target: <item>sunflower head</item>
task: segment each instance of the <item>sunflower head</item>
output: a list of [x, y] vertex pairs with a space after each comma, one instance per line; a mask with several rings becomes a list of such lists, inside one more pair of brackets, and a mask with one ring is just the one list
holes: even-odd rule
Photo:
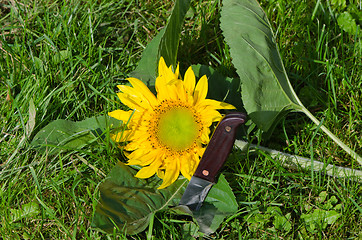
[[134, 110], [129, 111], [117, 110], [110, 112], [110, 116], [128, 123], [126, 130], [111, 136], [115, 142], [126, 142], [125, 148], [129, 165], [138, 165], [143, 167], [135, 176], [139, 178], [148, 178], [156, 174], [164, 180], [159, 189], [169, 186], [176, 180], [180, 173], [189, 180], [192, 176], [209, 141], [210, 127], [213, 122], [219, 121], [222, 117], [217, 109], [235, 109], [232, 105], [215, 100], [207, 99], [208, 83], [206, 76], [201, 77], [197, 84], [194, 73], [191, 67], [185, 73], [183, 81], [180, 78], [178, 65], [175, 71], [166, 66], [165, 60], [161, 57], [159, 62], [158, 73], [155, 84], [157, 96], [152, 93], [143, 82], [135, 78], [127, 78], [132, 86], [118, 85], [120, 92], [117, 94], [122, 103]]

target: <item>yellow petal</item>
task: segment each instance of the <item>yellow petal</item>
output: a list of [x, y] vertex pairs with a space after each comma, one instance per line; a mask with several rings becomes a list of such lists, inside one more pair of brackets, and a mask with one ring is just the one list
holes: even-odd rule
[[157, 150], [152, 150], [146, 154], [142, 157], [143, 160], [142, 164], [139, 165], [144, 166], [151, 164], [156, 161], [160, 161], [162, 164], [162, 158], [159, 157], [162, 155], [160, 150], [159, 149]]
[[120, 100], [123, 104], [128, 106], [128, 107], [132, 109], [136, 109], [138, 111], [142, 110], [147, 109], [147, 106], [142, 106], [142, 102], [139, 99], [135, 98], [128, 94], [122, 93], [117, 93], [117, 95]]
[[167, 74], [169, 70], [167, 67], [167, 66], [163, 57], [161, 56], [159, 61], [158, 68], [158, 75], [161, 76], [167, 76]]
[[126, 111], [120, 110], [116, 110], [108, 113], [109, 116], [119, 120], [122, 120], [125, 124], [128, 121], [133, 111]]
[[[160, 161], [162, 164], [162, 160], [160, 150], [148, 151], [151, 149], [143, 148], [139, 148], [134, 151], [130, 153], [128, 152], [124, 152], [124, 153], [129, 160], [128, 159], [127, 165], [135, 165], [146, 166], [152, 164], [156, 161]], [[135, 154], [133, 153], [138, 152]]]
[[134, 78], [127, 78], [127, 80], [131, 83], [135, 90], [139, 91], [144, 97], [144, 98], [148, 100], [149, 104], [152, 106], [154, 106], [158, 104], [158, 102], [155, 96], [154, 95], [144, 83], [138, 79]]
[[179, 100], [185, 103], [187, 98], [186, 95], [186, 94], [183, 81], [181, 80], [176, 80], [172, 82], [173, 83], [168, 85], [169, 97], [170, 99]]
[[[142, 159], [132, 159], [128, 161], [126, 165], [139, 165], [143, 162]], [[127, 154], [126, 155], [127, 157]]]
[[129, 130], [123, 130], [125, 131], [120, 131], [115, 134], [111, 134], [110, 136], [113, 141], [118, 142], [122, 142], [126, 141], [128, 137], [132, 132]]
[[177, 79], [179, 75], [179, 64], [177, 67], [175, 72], [172, 71], [172, 66], [167, 67], [166, 63], [163, 57], [161, 57], [159, 62], [158, 71], [158, 76], [162, 78], [164, 78], [164, 80], [166, 83], [166, 85], [170, 81], [174, 79]]
[[197, 108], [210, 107], [214, 108], [215, 109], [234, 109], [236, 108], [232, 105], [224, 102], [211, 99], [204, 99], [202, 102], [201, 100], [197, 106]]
[[135, 176], [135, 177], [143, 179], [148, 178], [154, 175], [158, 169], [159, 167], [162, 163], [161, 161], [157, 161], [150, 165], [151, 166], [144, 167], [140, 170], [139, 170]]
[[[159, 100], [160, 101], [167, 99], [172, 99], [176, 100], [177, 98], [177, 94], [174, 88], [174, 85], [172, 84], [164, 83], [166, 82], [161, 83], [160, 81], [163, 81], [159, 78], [157, 78], [156, 81], [156, 88], [158, 95], [157, 93], [157, 97]], [[161, 80], [157, 82], [157, 79], [159, 79]]]
[[179, 65], [178, 63], [174, 74], [174, 78], [178, 79], [180, 74], [179, 73]]
[[200, 115], [204, 125], [206, 125], [208, 127], [214, 122], [221, 120], [222, 116], [219, 112], [211, 108], [204, 108], [200, 113]]
[[185, 74], [184, 78], [184, 82], [185, 88], [187, 92], [187, 93], [192, 95], [194, 91], [196, 82], [195, 76], [193, 71], [191, 67], [189, 67]]
[[[121, 101], [128, 106], [135, 109], [139, 109], [140, 107], [143, 109], [149, 109], [153, 107], [155, 105], [157, 105], [157, 100], [153, 101], [154, 100], [150, 100], [143, 95], [142, 90], [138, 89], [128, 86], [123, 85], [119, 85], [118, 88], [123, 92], [117, 93], [117, 94]], [[132, 107], [129, 102], [131, 102], [131, 104], [136, 104], [137, 106], [136, 107]], [[153, 96], [155, 99], [154, 95]]]
[[194, 94], [195, 101], [195, 105], [199, 102], [205, 99], [208, 91], [208, 81], [206, 75], [202, 76], [204, 77], [201, 77], [196, 86]]
[[188, 154], [182, 158], [180, 171], [183, 176], [189, 180], [190, 180], [196, 168], [198, 161], [198, 155], [192, 152], [189, 153], [191, 154]]
[[162, 189], [169, 186], [170, 185], [174, 182], [175, 182], [179, 175], [180, 170], [179, 169], [177, 166], [179, 164], [176, 164], [176, 166], [167, 166], [163, 180], [163, 182], [158, 188], [158, 189]]
[[131, 133], [128, 136], [126, 140], [129, 141], [138, 141], [140, 139], [147, 139], [149, 137], [149, 133], [144, 131], [137, 131], [136, 129], [132, 129]]
[[133, 151], [141, 147], [140, 146], [144, 147], [142, 148], [147, 148], [151, 147], [148, 143], [147, 139], [139, 139], [138, 141], [134, 141], [127, 144], [124, 149], [127, 151]]
[[134, 151], [127, 155], [127, 159], [128, 157], [129, 161], [132, 161], [134, 159], [142, 159], [143, 157], [144, 156], [149, 153], [150, 149], [146, 150], [148, 149], [138, 149]]
[[194, 150], [196, 150], [196, 154], [201, 157], [201, 155], [202, 157], [204, 153], [206, 149], [206, 148], [199, 147]]
[[164, 178], [165, 174], [165, 173], [164, 169], [158, 169], [157, 174], [158, 177], [162, 179]]
[[206, 144], [210, 141], [209, 134], [208, 135], [205, 131], [201, 136], [201, 138], [200, 139], [203, 144]]
[[166, 87], [168, 83], [167, 82], [165, 77], [159, 77], [161, 76], [157, 77], [155, 82], [155, 86], [157, 93], [157, 99], [161, 102], [163, 100], [168, 98], [168, 94], [167, 89]]

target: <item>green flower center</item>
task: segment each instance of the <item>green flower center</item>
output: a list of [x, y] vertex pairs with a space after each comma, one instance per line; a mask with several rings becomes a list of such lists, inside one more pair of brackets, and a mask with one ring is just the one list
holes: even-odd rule
[[193, 112], [186, 108], [176, 107], [177, 108], [172, 108], [165, 112], [160, 115], [158, 125], [158, 138], [161, 143], [165, 146], [178, 151], [186, 150], [188, 148], [193, 144], [198, 135], [199, 127], [195, 119]]

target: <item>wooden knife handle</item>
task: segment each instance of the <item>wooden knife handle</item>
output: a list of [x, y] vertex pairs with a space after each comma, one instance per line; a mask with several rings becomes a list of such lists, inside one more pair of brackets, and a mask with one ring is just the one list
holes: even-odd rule
[[194, 176], [207, 180], [211, 182], [215, 182], [215, 178], [221, 168], [226, 160], [232, 148], [235, 141], [236, 130], [239, 125], [243, 124], [246, 120], [246, 114], [235, 112], [237, 113], [230, 113], [224, 116], [224, 117], [219, 123], [215, 130], [209, 143], [206, 149], [194, 174]]

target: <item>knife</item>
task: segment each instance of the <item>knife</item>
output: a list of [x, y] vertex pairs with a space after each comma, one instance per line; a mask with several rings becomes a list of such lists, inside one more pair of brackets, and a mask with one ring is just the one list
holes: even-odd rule
[[243, 113], [236, 112], [225, 115], [223, 119], [219, 122], [205, 151], [196, 170], [189, 183], [178, 205], [184, 205], [193, 211], [198, 211], [202, 205], [210, 189], [215, 183], [216, 176], [226, 160], [230, 152], [235, 141], [236, 130], [239, 125], [243, 124], [246, 120], [246, 115]]

